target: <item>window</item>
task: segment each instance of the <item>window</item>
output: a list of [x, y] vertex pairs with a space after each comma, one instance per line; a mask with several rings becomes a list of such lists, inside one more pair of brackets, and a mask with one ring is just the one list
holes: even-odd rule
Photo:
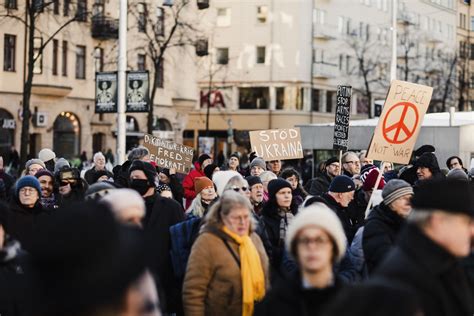
[[216, 64], [223, 65], [227, 65], [229, 61], [229, 49], [227, 48], [217, 48], [216, 51]]
[[104, 61], [104, 57], [103, 48], [97, 47], [94, 50], [94, 63], [95, 71], [97, 72], [101, 72], [103, 71]]
[[157, 15], [156, 30], [156, 34], [159, 36], [164, 36], [165, 30], [165, 20], [164, 9], [161, 7], [157, 7]]
[[470, 59], [473, 60], [474, 60], [474, 44], [470, 44]]
[[383, 11], [387, 12], [388, 10], [388, 0], [382, 0]]
[[86, 47], [81, 45], [77, 45], [76, 50], [76, 79], [85, 79], [86, 75]]
[[263, 46], [258, 46], [256, 49], [256, 63], [259, 64], [265, 64], [265, 62], [266, 48]]
[[145, 71], [146, 69], [146, 55], [144, 54], [138, 54], [137, 57], [137, 70], [141, 71]]
[[17, 9], [17, 0], [5, 0], [5, 9]]
[[62, 44], [62, 76], [67, 76], [68, 54], [68, 43], [67, 41], [63, 41]]
[[469, 81], [469, 86], [470, 88], [474, 88], [474, 75], [471, 75], [470, 82]]
[[146, 32], [146, 9], [146, 4], [144, 3], [139, 3], [137, 7], [138, 13], [138, 31], [144, 33]]
[[15, 35], [5, 34], [4, 37], [4, 71], [7, 71], [14, 72], [16, 67], [15, 63], [16, 59], [15, 57], [16, 55], [16, 37]]
[[36, 59], [35, 63], [34, 61], [33, 73], [37, 74], [41, 74], [42, 72], [42, 57], [41, 48], [43, 44], [43, 41], [41, 37], [35, 37], [34, 40], [34, 44], [33, 48], [34, 52], [34, 59]]
[[104, 9], [105, 3], [104, 5], [104, 0], [95, 0], [92, 9], [92, 17], [95, 18], [100, 18], [104, 17]]
[[162, 58], [159, 64], [159, 67], [157, 77], [157, 81], [156, 79], [155, 86], [158, 88], [163, 88], [164, 86], [164, 61]]
[[474, 16], [471, 16], [471, 31], [474, 31]]
[[257, 9], [257, 21], [260, 23], [266, 23], [268, 16], [268, 6], [258, 6]]
[[44, 8], [45, 6], [44, 0], [33, 0], [32, 3], [34, 12], [44, 12]]
[[58, 57], [59, 41], [55, 39], [53, 39], [52, 56], [52, 74], [54, 75], [58, 75]]
[[311, 107], [312, 111], [320, 111], [320, 90], [316, 89], [312, 89], [312, 105]]
[[321, 25], [325, 24], [326, 12], [326, 11], [318, 9], [315, 9], [313, 12], [313, 23]]
[[231, 25], [231, 9], [229, 8], [218, 8], [217, 11], [217, 16], [216, 25], [219, 27], [226, 27]]
[[63, 16], [69, 16], [70, 2], [72, 0], [64, 0], [63, 9]]
[[239, 109], [268, 109], [269, 99], [269, 87], [253, 87], [251, 88], [239, 88]]
[[76, 19], [77, 21], [86, 22], [87, 20], [87, 0], [78, 0], [77, 3]]
[[338, 18], [338, 29], [339, 33], [343, 34], [344, 32], [345, 21], [344, 17], [340, 16]]
[[59, 15], [59, 10], [60, 12], [59, 5], [59, 0], [53, 0], [53, 12], [55, 15]]

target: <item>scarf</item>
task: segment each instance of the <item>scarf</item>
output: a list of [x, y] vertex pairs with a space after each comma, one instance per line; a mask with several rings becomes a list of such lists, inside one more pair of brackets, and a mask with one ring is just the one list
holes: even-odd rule
[[42, 197], [40, 198], [40, 202], [43, 207], [43, 208], [48, 209], [54, 209], [56, 204], [56, 199], [54, 193], [48, 198]]
[[287, 233], [288, 226], [292, 221], [294, 217], [293, 213], [290, 212], [292, 211], [282, 209], [278, 209], [278, 214], [280, 218], [279, 235], [279, 243], [280, 245], [284, 245], [286, 236], [286, 231]]
[[265, 277], [259, 255], [255, 246], [249, 236], [240, 236], [232, 232], [227, 227], [223, 226], [223, 231], [232, 238], [239, 244], [239, 250], [241, 266], [242, 290], [243, 288], [242, 299], [243, 304], [242, 311], [242, 316], [249, 316], [253, 315], [254, 303], [256, 301], [260, 301], [265, 295]]

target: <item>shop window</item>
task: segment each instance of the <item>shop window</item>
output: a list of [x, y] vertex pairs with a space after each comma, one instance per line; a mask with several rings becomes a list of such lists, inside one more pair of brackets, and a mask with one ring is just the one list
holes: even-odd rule
[[67, 159], [71, 159], [78, 156], [80, 153], [80, 123], [76, 115], [70, 112], [62, 112], [56, 119], [53, 126], [54, 133], [53, 138], [53, 150], [59, 157], [63, 157]]
[[239, 88], [239, 109], [268, 109], [269, 101], [269, 91], [268, 87], [254, 87], [250, 88]]

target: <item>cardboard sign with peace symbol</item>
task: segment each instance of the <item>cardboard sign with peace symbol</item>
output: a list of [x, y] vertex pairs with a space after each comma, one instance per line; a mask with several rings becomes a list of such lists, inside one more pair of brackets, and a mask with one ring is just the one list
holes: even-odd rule
[[367, 158], [377, 160], [403, 164], [409, 163], [412, 151], [419, 133], [424, 116], [427, 110], [432, 96], [433, 88], [426, 86], [411, 83], [397, 80], [393, 80], [391, 84], [380, 118], [369, 147]]

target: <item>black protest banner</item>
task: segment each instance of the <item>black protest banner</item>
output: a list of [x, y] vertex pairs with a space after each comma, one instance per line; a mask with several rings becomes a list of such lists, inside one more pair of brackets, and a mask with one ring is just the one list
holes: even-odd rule
[[155, 162], [160, 167], [171, 169], [172, 168], [176, 169], [176, 172], [186, 174], [191, 170], [194, 151], [194, 149], [174, 142], [161, 139], [149, 134], [144, 134], [144, 146], [150, 151], [150, 160]]
[[104, 72], [100, 73], [96, 73], [96, 88], [95, 109], [95, 113], [117, 113], [117, 73], [113, 72]]
[[335, 117], [334, 134], [333, 149], [346, 151], [348, 148], [349, 128], [350, 116], [350, 109], [352, 90], [352, 86], [343, 86], [339, 85], [337, 88], [336, 99], [337, 101]]

